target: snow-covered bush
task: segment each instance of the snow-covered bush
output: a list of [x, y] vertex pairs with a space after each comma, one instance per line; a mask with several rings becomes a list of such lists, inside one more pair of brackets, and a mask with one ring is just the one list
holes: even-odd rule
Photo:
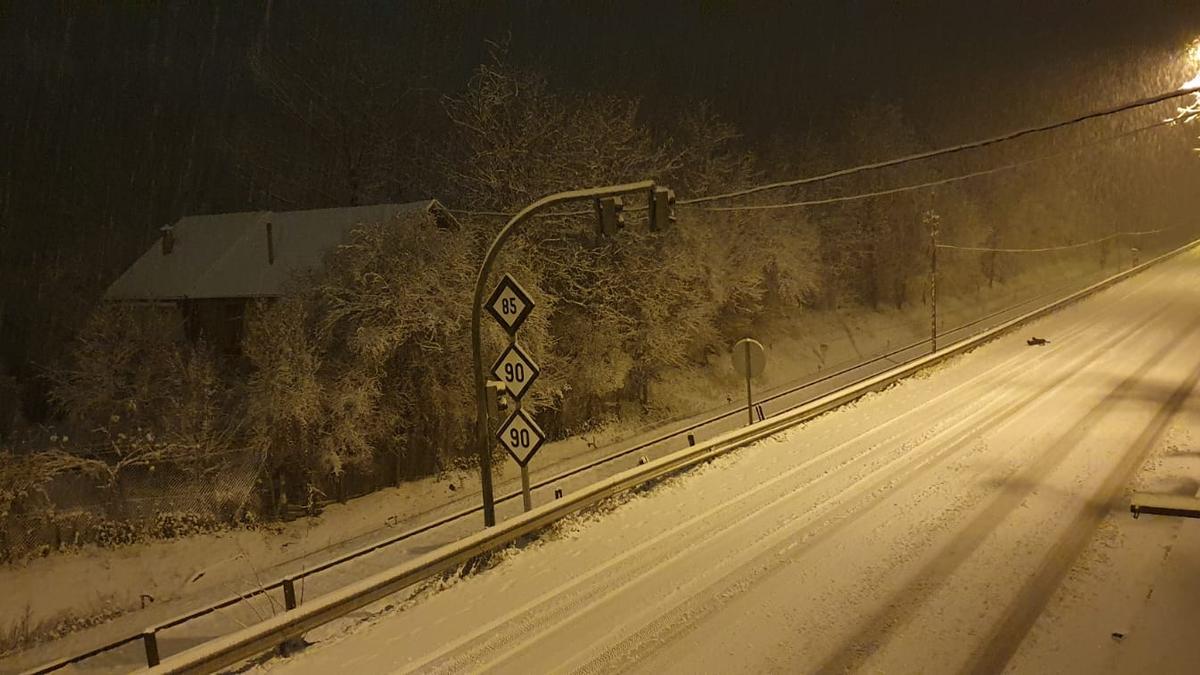
[[63, 413], [74, 442], [62, 444], [61, 451], [78, 459], [74, 467], [90, 475], [109, 491], [111, 516], [120, 517], [124, 509], [123, 481], [126, 473], [135, 467], [152, 471], [161, 464], [200, 470], [219, 461], [239, 440], [240, 418], [235, 412], [240, 391], [219, 367], [215, 356], [203, 343], [193, 344], [184, 337], [180, 315], [173, 309], [106, 304], [98, 308], [76, 339], [68, 362], [50, 371], [52, 397]]
[[137, 542], [139, 538], [137, 529], [133, 524], [124, 521], [104, 518], [97, 521], [93, 528], [93, 535], [96, 545], [105, 548], [114, 548], [129, 545]]
[[207, 533], [219, 529], [220, 525], [211, 515], [188, 511], [157, 512], [150, 530], [151, 536], [162, 539], [173, 539]]
[[469, 356], [469, 299], [473, 281], [475, 239], [466, 231], [438, 228], [432, 219], [415, 224], [409, 220], [364, 224], [329, 257], [321, 274], [299, 282], [296, 291], [278, 302], [257, 307], [250, 318], [243, 350], [252, 369], [247, 388], [247, 416], [253, 445], [267, 449], [269, 472], [284, 484], [289, 502], [307, 504], [321, 496], [313, 491], [328, 477], [337, 477], [350, 468], [367, 469], [382, 452], [400, 455], [403, 462], [397, 473], [409, 476], [431, 473], [448, 464], [466, 444], [473, 401], [465, 359]]

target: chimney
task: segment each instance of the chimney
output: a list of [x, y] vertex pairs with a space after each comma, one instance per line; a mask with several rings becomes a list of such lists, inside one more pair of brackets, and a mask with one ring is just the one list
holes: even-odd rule
[[273, 228], [272, 223], [268, 220], [266, 223], [267, 250], [268, 256], [268, 263], [273, 265], [275, 258], [273, 236]]
[[173, 251], [175, 244], [175, 239], [173, 229], [173, 225], [166, 225], [160, 228], [162, 235], [161, 243], [163, 256], [170, 255]]

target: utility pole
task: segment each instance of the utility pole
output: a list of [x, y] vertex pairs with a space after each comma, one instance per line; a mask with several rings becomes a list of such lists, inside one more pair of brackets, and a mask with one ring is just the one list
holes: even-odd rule
[[[665, 191], [657, 194], [653, 180], [640, 182], [556, 193], [539, 200], [521, 210], [499, 231], [486, 253], [476, 280], [473, 299], [471, 332], [477, 409], [476, 428], [476, 448], [480, 466], [482, 495], [485, 526], [490, 527], [496, 524], [491, 464], [492, 437], [489, 433], [488, 415], [489, 397], [482, 358], [481, 319], [485, 287], [501, 248], [519, 226], [540, 210], [563, 203], [587, 199], [599, 200], [631, 193], [649, 193], [651, 214], [660, 213], [654, 206], [661, 200], [668, 200], [669, 194]], [[602, 221], [602, 225], [615, 232], [620, 209], [615, 201], [597, 207], [610, 209], [603, 215], [611, 217], [611, 221]]]
[[937, 337], [937, 307], [938, 247], [937, 242], [940, 217], [932, 211], [928, 211], [923, 217], [929, 229], [931, 262], [929, 288], [930, 286], [931, 318], [931, 353], [938, 350]]

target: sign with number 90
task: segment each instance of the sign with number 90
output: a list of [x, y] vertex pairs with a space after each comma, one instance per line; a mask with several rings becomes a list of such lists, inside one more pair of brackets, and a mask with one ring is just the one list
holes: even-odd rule
[[545, 435], [532, 419], [522, 410], [516, 410], [500, 428], [497, 435], [502, 444], [519, 465], [526, 466], [544, 442]]
[[537, 378], [540, 372], [537, 366], [524, 350], [517, 344], [513, 342], [502, 354], [493, 366], [492, 371], [493, 378], [505, 383], [511, 395], [518, 399], [522, 398]]

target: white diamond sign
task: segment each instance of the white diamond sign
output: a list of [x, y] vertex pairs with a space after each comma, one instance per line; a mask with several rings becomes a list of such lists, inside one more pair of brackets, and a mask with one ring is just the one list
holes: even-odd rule
[[512, 343], [504, 352], [494, 365], [492, 371], [493, 377], [505, 383], [511, 395], [518, 399], [523, 398], [527, 390], [534, 382], [540, 373], [539, 368], [518, 344]]
[[503, 326], [510, 336], [515, 334], [527, 318], [534, 306], [532, 299], [509, 274], [505, 274], [486, 304], [486, 308], [493, 317]]
[[522, 467], [526, 466], [545, 440], [545, 434], [523, 410], [516, 410], [501, 427], [497, 434], [499, 440], [516, 462]]

